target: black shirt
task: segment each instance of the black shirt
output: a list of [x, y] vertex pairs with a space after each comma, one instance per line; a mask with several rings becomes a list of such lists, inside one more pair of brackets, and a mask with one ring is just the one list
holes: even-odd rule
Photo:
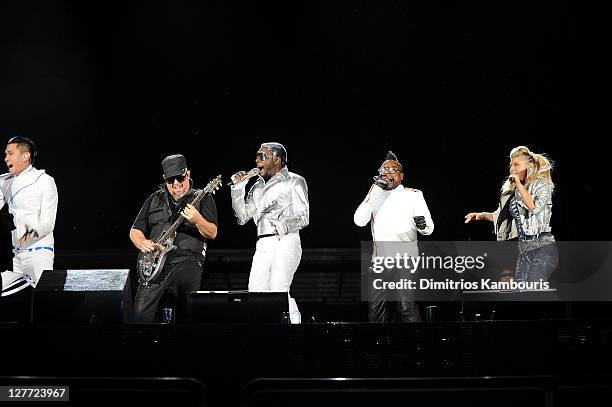
[[[162, 222], [163, 231], [167, 230], [174, 221], [180, 216], [180, 212], [186, 205], [192, 201], [197, 191], [192, 189], [183, 197], [177, 201], [172, 198], [163, 184], [160, 190], [149, 196], [143, 205], [132, 227], [141, 231], [148, 239], [157, 240], [162, 232], [156, 232], [157, 236], [151, 236], [156, 222]], [[190, 222], [184, 219], [178, 230], [173, 244], [178, 247], [169, 254], [167, 261], [171, 263], [177, 263], [186, 259], [204, 259], [208, 239], [200, 234], [196, 226]], [[199, 202], [196, 208], [208, 222], [218, 225], [216, 206], [213, 197], [209, 194]]]

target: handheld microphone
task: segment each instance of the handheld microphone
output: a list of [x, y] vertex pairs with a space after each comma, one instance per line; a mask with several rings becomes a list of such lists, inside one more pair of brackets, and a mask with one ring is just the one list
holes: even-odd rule
[[387, 185], [388, 183], [387, 181], [382, 178], [382, 176], [374, 176], [373, 179], [375, 183], [380, 184]]
[[[256, 167], [252, 169], [251, 169], [240, 182], [247, 180], [259, 174], [260, 173], [260, 169]], [[237, 184], [238, 182], [232, 179], [232, 180], [225, 185], [229, 186], [232, 186]]]
[[515, 183], [515, 179], [514, 175], [510, 175], [508, 178], [509, 182], [511, 183]]
[[384, 190], [388, 190], [389, 188], [388, 182], [381, 176], [379, 175], [375, 176], [374, 175], [373, 179], [376, 185], [377, 185]]

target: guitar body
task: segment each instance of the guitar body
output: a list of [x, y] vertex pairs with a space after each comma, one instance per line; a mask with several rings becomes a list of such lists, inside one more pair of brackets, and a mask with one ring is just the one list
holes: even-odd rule
[[161, 249], [157, 249], [153, 251], [145, 253], [140, 251], [137, 262], [137, 267], [139, 282], [144, 285], [148, 285], [158, 277], [162, 270], [167, 259], [168, 253], [176, 248], [174, 244], [170, 244]]

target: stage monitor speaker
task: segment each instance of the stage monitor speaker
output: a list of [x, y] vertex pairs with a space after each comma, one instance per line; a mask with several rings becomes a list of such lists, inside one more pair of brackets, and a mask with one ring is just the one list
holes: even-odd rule
[[32, 309], [32, 298], [33, 290], [31, 286], [29, 286], [17, 292], [0, 298], [0, 322], [12, 322], [27, 323], [31, 322], [32, 317], [31, 313]]
[[130, 322], [132, 311], [132, 300], [129, 279], [129, 269], [89, 269], [85, 270], [48, 270], [43, 273], [33, 295], [33, 323], [88, 323], [93, 324]]
[[188, 305], [188, 318], [190, 322], [212, 322], [217, 323], [230, 322], [258, 322], [279, 323], [284, 322], [289, 323], [288, 292], [259, 292], [237, 291], [197, 291], [190, 294]]

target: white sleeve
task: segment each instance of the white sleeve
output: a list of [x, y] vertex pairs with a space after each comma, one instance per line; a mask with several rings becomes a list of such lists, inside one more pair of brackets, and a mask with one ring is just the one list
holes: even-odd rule
[[373, 185], [363, 201], [356, 210], [354, 214], [354, 223], [358, 226], [362, 227], [368, 224], [372, 216], [372, 214], [382, 203], [386, 199], [386, 195], [384, 190], [377, 185]]
[[534, 215], [536, 215], [541, 212], [548, 203], [550, 201], [553, 189], [553, 183], [538, 180], [539, 182], [535, 184], [533, 189], [531, 193], [530, 193], [534, 202], [534, 208], [528, 208], [521, 198], [517, 203], [530, 212]]
[[2, 208], [6, 202], [6, 200], [4, 194], [5, 185], [7, 181], [6, 182], [6, 177], [1, 177], [0, 180], [0, 208]]
[[418, 230], [421, 234], [425, 235], [429, 235], [433, 233], [434, 229], [434, 223], [422, 192], [418, 190], [417, 195], [415, 208], [414, 215], [417, 216], [424, 216], [426, 221], [426, 227], [422, 230]]
[[293, 207], [293, 216], [283, 220], [286, 226], [288, 233], [294, 232], [304, 228], [309, 225], [309, 210], [308, 189], [307, 184], [304, 178], [300, 177], [295, 179], [291, 192], [292, 203]]
[[240, 225], [244, 225], [254, 216], [256, 209], [252, 196], [253, 186], [246, 198], [244, 197], [247, 180], [245, 180], [231, 187], [231, 195], [232, 207], [238, 223]]
[[38, 217], [34, 221], [32, 225], [27, 225], [40, 237], [45, 236], [52, 232], [53, 232], [56, 218], [58, 202], [58, 197], [57, 188], [53, 178], [49, 176], [45, 176], [41, 179], [41, 183], [40, 187], [42, 192], [40, 211]]

